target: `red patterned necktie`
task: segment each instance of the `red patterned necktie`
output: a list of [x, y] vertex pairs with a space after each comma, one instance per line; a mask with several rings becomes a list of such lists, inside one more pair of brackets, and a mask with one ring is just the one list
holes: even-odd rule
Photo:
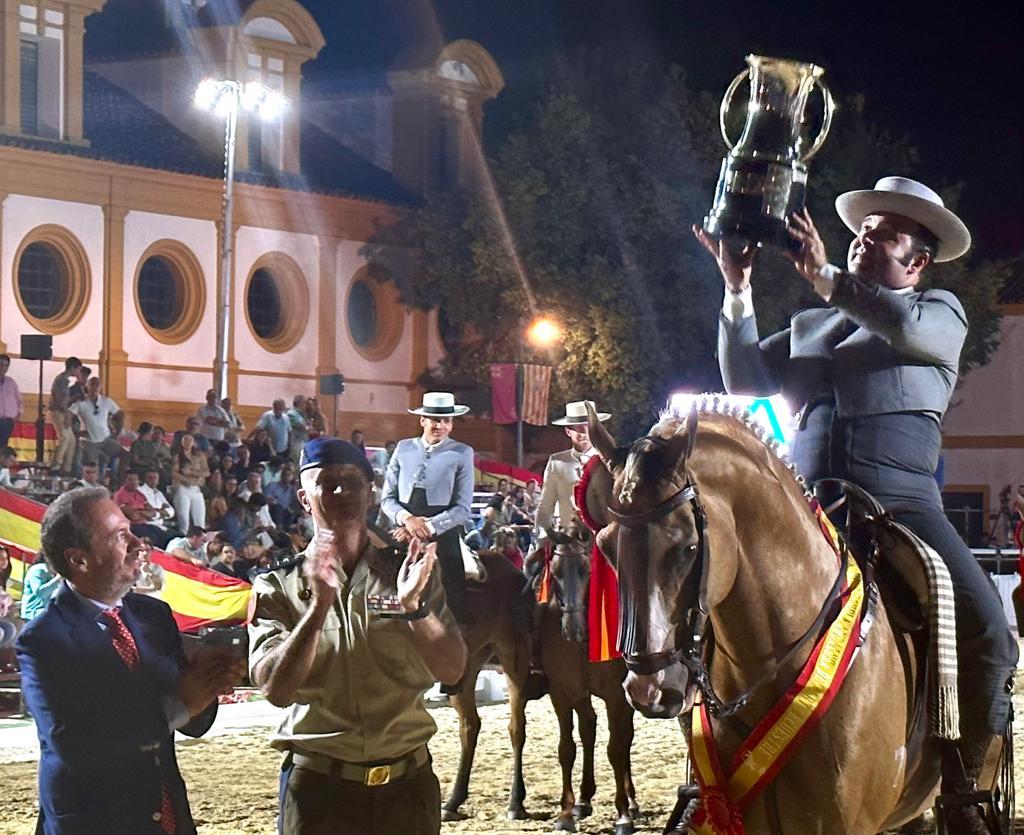
[[118, 607], [103, 611], [103, 616], [108, 625], [115, 651], [130, 670], [135, 671], [139, 665], [139, 652], [133, 637], [122, 618]]
[[[102, 615], [108, 626], [114, 648], [118, 655], [130, 670], [134, 671], [138, 669], [140, 659], [137, 644], [122, 618], [118, 607], [103, 611]], [[161, 787], [161, 816], [160, 821], [161, 831], [169, 835], [175, 835], [177, 830], [175, 811], [165, 780]]]

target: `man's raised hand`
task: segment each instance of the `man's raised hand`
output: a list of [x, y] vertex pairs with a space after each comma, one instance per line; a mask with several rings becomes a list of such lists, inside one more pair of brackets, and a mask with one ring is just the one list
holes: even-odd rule
[[422, 593], [428, 582], [436, 560], [437, 550], [437, 543], [425, 543], [419, 539], [413, 539], [399, 570], [397, 585], [397, 594], [404, 608], [411, 613], [419, 608]]
[[740, 247], [725, 240], [719, 241], [712, 238], [699, 225], [692, 225], [692, 231], [695, 237], [716, 261], [727, 288], [734, 293], [739, 293], [750, 285], [753, 262], [757, 247], [750, 242]]

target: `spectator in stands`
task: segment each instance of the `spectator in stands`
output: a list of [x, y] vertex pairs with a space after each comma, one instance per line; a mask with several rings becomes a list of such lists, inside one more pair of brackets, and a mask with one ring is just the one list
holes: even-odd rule
[[[287, 456], [289, 452], [289, 439], [291, 428], [290, 420], [285, 413], [285, 401], [279, 397], [273, 401], [272, 409], [262, 415], [257, 424], [257, 430], [262, 430], [266, 432], [272, 454]], [[270, 456], [257, 459], [256, 450], [252, 449], [254, 462], [268, 460]]]
[[539, 501], [538, 482], [534, 480], [530, 480], [526, 482], [526, 487], [524, 491], [522, 509], [531, 516], [535, 516]]
[[307, 398], [305, 411], [306, 421], [309, 428], [309, 437], [312, 439], [326, 434], [327, 430], [325, 419], [319, 408], [317, 398], [311, 397]]
[[198, 408], [197, 415], [200, 421], [200, 433], [211, 442], [224, 440], [226, 431], [231, 425], [230, 419], [227, 413], [217, 401], [217, 390], [209, 389], [206, 393], [206, 403]]
[[251, 469], [250, 451], [249, 447], [243, 444], [234, 451], [235, 459], [235, 463], [233, 473], [236, 479], [239, 484], [244, 483]]
[[371, 463], [375, 470], [386, 472], [389, 463], [392, 455], [397, 445], [396, 441], [389, 439], [385, 443], [383, 448], [374, 452], [371, 457]]
[[221, 407], [227, 415], [229, 424], [225, 431], [224, 440], [227, 441], [232, 450], [236, 449], [242, 444], [242, 440], [246, 426], [238, 414], [233, 408], [233, 404], [230, 398], [225, 397], [221, 401]]
[[83, 365], [77, 357], [72, 356], [65, 359], [64, 370], [56, 375], [52, 383], [48, 411], [49, 417], [57, 436], [57, 440], [51, 461], [51, 468], [65, 475], [73, 473], [76, 438], [68, 410], [70, 403], [70, 379]]
[[233, 476], [236, 461], [234, 457], [233, 452], [229, 451], [221, 455], [219, 469], [224, 477], [225, 481], [229, 475]]
[[237, 553], [236, 560], [234, 564], [235, 576], [246, 581], [251, 581], [252, 577], [257, 569], [267, 550], [254, 533], [248, 533], [243, 540], [243, 550]]
[[258, 469], [249, 472], [244, 483], [238, 490], [238, 496], [246, 501], [254, 494], [262, 492], [262, 474]]
[[[139, 472], [143, 472], [151, 468], [160, 469], [160, 463], [158, 459], [157, 444], [154, 438], [154, 427], [150, 422], [144, 421], [138, 425], [138, 436], [131, 444], [129, 456], [129, 467]], [[168, 480], [170, 475], [168, 468], [167, 475]]]
[[276, 525], [282, 529], [288, 529], [294, 522], [298, 508], [297, 487], [295, 480], [293, 466], [285, 464], [281, 471], [280, 478], [266, 487], [264, 495], [268, 498], [270, 515]]
[[205, 567], [207, 561], [203, 547], [205, 536], [205, 530], [201, 527], [192, 524], [187, 530], [184, 536], [173, 538], [168, 542], [165, 550], [170, 555], [182, 561]]
[[0, 447], [6, 446], [16, 423], [20, 417], [22, 406], [21, 394], [17, 382], [7, 376], [11, 360], [7, 353], [0, 353]]
[[100, 484], [99, 471], [99, 464], [87, 461], [81, 465], [81, 478], [77, 480], [72, 484], [70, 489], [82, 487], [103, 486]]
[[262, 493], [253, 493], [247, 501], [246, 527], [248, 532], [257, 534], [261, 544], [268, 548], [274, 546], [274, 542], [271, 532], [277, 529], [269, 512], [268, 501]]
[[27, 570], [24, 577], [21, 604], [21, 616], [25, 621], [30, 620], [42, 613], [52, 596], [60, 586], [61, 578], [54, 574], [41, 552], [34, 563]]
[[206, 511], [204, 499], [201, 488], [209, 474], [206, 456], [195, 449], [195, 438], [191, 433], [184, 433], [181, 438], [181, 446], [172, 463], [173, 500], [179, 525], [183, 530], [192, 525], [204, 527]]
[[211, 569], [218, 572], [232, 577], [236, 576], [234, 566], [237, 560], [237, 552], [234, 546], [229, 543], [217, 543], [219, 547], [215, 558], [211, 555], [212, 561], [210, 565]]
[[138, 578], [132, 590], [137, 593], [153, 596], [159, 596], [164, 584], [164, 570], [162, 566], [156, 564], [151, 561], [151, 554], [154, 543], [145, 536], [140, 539], [143, 546], [138, 553]]
[[175, 517], [175, 510], [165, 495], [159, 488], [161, 474], [158, 469], [151, 467], [143, 472], [143, 482], [138, 488], [143, 494], [149, 504], [157, 513], [149, 523], [165, 532], [164, 545], [157, 546], [163, 548], [172, 535], [168, 529], [168, 525]]
[[246, 532], [246, 522], [248, 506], [245, 500], [236, 496], [228, 502], [228, 508], [223, 520], [221, 532], [224, 536], [234, 547], [239, 552], [243, 549]]
[[303, 447], [310, 436], [310, 429], [306, 416], [307, 398], [300, 394], [294, 396], [292, 408], [287, 411], [286, 416], [288, 420], [290, 433], [288, 455], [291, 461], [297, 463]]
[[518, 545], [518, 537], [516, 531], [508, 527], [499, 529], [495, 534], [493, 549], [502, 555], [513, 565], [519, 570], [523, 570], [524, 562], [524, 556]]
[[79, 418], [82, 428], [82, 461], [93, 462], [99, 463], [101, 474], [107, 464], [118, 462], [115, 480], [119, 484], [127, 463], [127, 455], [117, 442], [111, 430], [110, 420], [115, 415], [120, 414], [120, 407], [110, 398], [102, 394], [100, 377], [89, 377], [85, 390], [85, 398], [70, 405], [69, 410]]
[[161, 484], [165, 486], [170, 482], [170, 473], [173, 457], [170, 447], [166, 441], [166, 430], [161, 425], [155, 425], [153, 429], [152, 439], [154, 443], [155, 454], [157, 462], [161, 475]]
[[509, 494], [509, 481], [502, 477], [498, 482], [494, 496], [502, 496], [502, 499]]
[[367, 454], [365, 435], [360, 429], [354, 429], [350, 435], [350, 442], [366, 456], [369, 457]]
[[21, 487], [15, 487], [13, 474], [17, 466], [17, 461], [16, 452], [11, 446], [6, 446], [0, 452], [0, 487], [15, 492], [25, 492]]
[[19, 630], [19, 625], [15, 618], [16, 610], [14, 601], [6, 589], [12, 568], [9, 552], [5, 546], [0, 545], [0, 673], [10, 671], [16, 668], [15, 663], [13, 645]]
[[227, 501], [238, 495], [239, 487], [239, 482], [235, 475], [231, 474], [227, 474], [224, 478], [224, 496]]
[[261, 488], [260, 492], [266, 492], [266, 488], [280, 478], [281, 471], [285, 463], [285, 459], [280, 456], [274, 455], [267, 462], [261, 478]]
[[275, 453], [273, 447], [270, 441], [268, 432], [265, 428], [257, 427], [254, 431], [247, 445], [249, 453], [247, 464], [247, 472], [254, 468], [258, 465], [267, 462]]
[[182, 438], [188, 434], [193, 436], [197, 450], [206, 455], [210, 455], [211, 449], [209, 440], [200, 434], [201, 421], [198, 416], [192, 415], [186, 419], [184, 429], [176, 431], [172, 439], [171, 447], [172, 461], [174, 456], [180, 450]]
[[162, 549], [171, 538], [166, 530], [151, 523], [159, 515], [157, 510], [149, 505], [145, 495], [139, 488], [141, 480], [137, 471], [129, 470], [125, 475], [124, 483], [114, 495], [113, 499], [129, 521], [131, 532], [138, 537], [149, 539]]
[[474, 529], [469, 532], [465, 537], [465, 542], [472, 550], [477, 551], [487, 550], [493, 547], [495, 534], [498, 528], [496, 524], [484, 514], [479, 519]]

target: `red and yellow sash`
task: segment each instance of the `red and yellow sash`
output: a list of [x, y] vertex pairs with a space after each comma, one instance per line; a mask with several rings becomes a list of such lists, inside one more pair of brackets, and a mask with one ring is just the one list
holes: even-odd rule
[[[794, 754], [803, 740], [824, 716], [839, 690], [850, 668], [859, 640], [864, 597], [863, 577], [855, 561], [851, 559], [847, 566], [845, 587], [841, 595], [842, 605], [834, 621], [819, 639], [797, 679], [782, 698], [760, 722], [735, 755], [730, 772], [726, 773], [718, 757], [709, 716], [703, 702], [693, 708], [691, 723], [691, 760], [695, 778], [701, 790], [701, 806], [689, 824], [690, 830], [699, 835], [744, 835], [743, 814], [757, 796], [776, 776]], [[833, 546], [838, 548], [838, 537], [826, 516], [815, 508], [823, 531]]]

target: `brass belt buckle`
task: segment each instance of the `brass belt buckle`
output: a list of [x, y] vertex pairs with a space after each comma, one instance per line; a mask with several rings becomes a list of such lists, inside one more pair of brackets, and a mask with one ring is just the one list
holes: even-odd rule
[[366, 773], [364, 781], [365, 785], [372, 787], [385, 785], [390, 782], [391, 774], [391, 770], [389, 765], [380, 765], [369, 768]]

